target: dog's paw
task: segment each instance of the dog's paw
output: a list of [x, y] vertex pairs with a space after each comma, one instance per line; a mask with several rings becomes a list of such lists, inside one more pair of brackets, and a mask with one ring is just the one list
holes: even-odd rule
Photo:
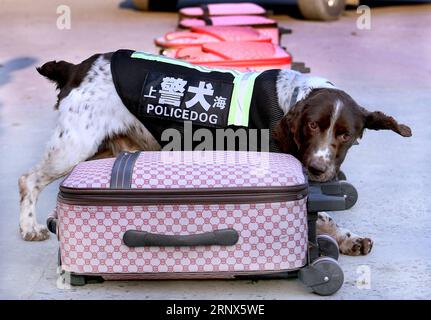
[[342, 254], [354, 256], [363, 255], [367, 255], [371, 250], [373, 246], [373, 242], [370, 238], [354, 237], [348, 237], [344, 239], [340, 245], [340, 251]]
[[48, 229], [44, 225], [38, 224], [36, 224], [29, 228], [21, 228], [20, 226], [20, 231], [22, 238], [26, 241], [41, 241], [45, 240], [49, 238], [49, 233]]

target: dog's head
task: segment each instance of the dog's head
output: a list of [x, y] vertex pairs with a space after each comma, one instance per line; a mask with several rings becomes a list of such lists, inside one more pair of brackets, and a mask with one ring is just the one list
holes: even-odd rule
[[301, 161], [308, 171], [310, 180], [323, 182], [333, 179], [338, 172], [341, 164], [345, 158], [347, 152], [357, 139], [362, 137], [364, 129], [381, 130], [391, 130], [405, 137], [411, 136], [411, 129], [407, 126], [399, 123], [393, 118], [378, 111], [370, 112], [360, 106], [347, 94], [341, 90], [324, 88], [326, 89], [314, 89], [306, 98], [296, 103], [277, 125], [275, 132], [275, 137], [282, 151], [294, 155]]

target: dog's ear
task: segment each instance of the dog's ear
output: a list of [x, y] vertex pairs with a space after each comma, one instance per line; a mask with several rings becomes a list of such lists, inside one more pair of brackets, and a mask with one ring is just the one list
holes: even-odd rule
[[408, 137], [412, 136], [411, 128], [403, 124], [399, 124], [393, 117], [386, 115], [380, 111], [370, 112], [362, 108], [364, 117], [364, 128], [374, 130], [391, 130], [395, 132], [404, 137]]
[[62, 89], [66, 84], [69, 80], [73, 69], [75, 65], [71, 63], [64, 61], [50, 61], [39, 67], [35, 69], [43, 76], [56, 83], [57, 85], [57, 89]]
[[274, 138], [277, 142], [279, 147], [282, 152], [289, 153], [295, 155], [299, 149], [301, 145], [300, 133], [301, 131], [300, 123], [301, 119], [301, 113], [299, 109], [303, 109], [298, 106], [294, 108], [290, 111], [279, 121], [275, 127], [274, 134]]

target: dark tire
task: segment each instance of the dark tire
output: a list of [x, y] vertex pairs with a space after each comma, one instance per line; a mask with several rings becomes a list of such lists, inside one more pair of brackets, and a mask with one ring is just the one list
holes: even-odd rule
[[315, 285], [311, 287], [314, 293], [319, 295], [324, 296], [332, 295], [340, 289], [343, 284], [344, 280], [344, 275], [342, 270], [337, 261], [329, 257], [320, 257], [311, 264], [317, 271], [321, 272], [325, 280], [325, 282], [321, 284]]
[[343, 180], [347, 180], [347, 178], [344, 172], [340, 170], [337, 175], [337, 179], [340, 181]]
[[85, 276], [80, 275], [70, 274], [70, 285], [75, 286], [83, 286], [87, 283], [86, 280]]
[[346, 206], [345, 210], [349, 209], [355, 205], [358, 199], [358, 193], [355, 187], [349, 183], [345, 181], [340, 181], [341, 189], [342, 194], [345, 196], [345, 200]]
[[339, 256], [339, 247], [335, 239], [334, 240], [331, 236], [324, 234], [316, 236], [319, 250], [319, 255], [329, 257], [335, 259], [333, 260], [338, 260]]
[[345, 0], [298, 0], [298, 5], [302, 15], [307, 19], [311, 20], [330, 21], [337, 20], [341, 16], [344, 11], [345, 7]]
[[69, 284], [73, 286], [83, 286], [87, 284], [93, 284], [105, 282], [103, 278], [99, 276], [95, 276], [79, 275], [71, 273], [65, 272], [65, 275], [66, 281], [69, 281]]
[[147, 11], [149, 10], [149, 6], [150, 0], [133, 0], [133, 3], [136, 8], [143, 11]]

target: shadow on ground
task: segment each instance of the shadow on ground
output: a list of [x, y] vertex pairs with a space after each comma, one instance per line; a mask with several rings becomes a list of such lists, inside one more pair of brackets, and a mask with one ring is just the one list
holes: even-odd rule
[[[37, 62], [37, 59], [33, 57], [16, 57], [18, 58], [13, 58], [5, 62], [0, 62], [0, 87], [5, 85], [12, 81], [14, 72], [27, 68], [33, 65]], [[2, 108], [3, 104], [0, 99], [0, 109]], [[1, 125], [3, 122], [0, 117], [0, 131], [1, 129]]]
[[18, 57], [12, 59], [5, 62], [0, 63], [0, 86], [2, 86], [8, 83], [12, 80], [12, 76], [13, 72], [23, 69], [27, 68], [33, 65], [37, 62], [37, 59], [33, 57]]

